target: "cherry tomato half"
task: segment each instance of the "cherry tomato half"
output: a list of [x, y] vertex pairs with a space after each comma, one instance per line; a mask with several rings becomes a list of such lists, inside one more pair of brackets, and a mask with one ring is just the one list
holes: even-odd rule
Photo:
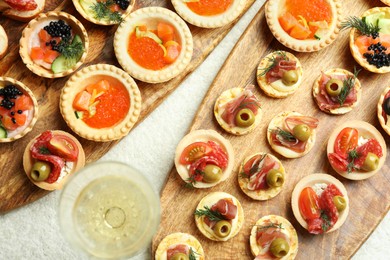
[[301, 214], [305, 220], [311, 220], [319, 218], [320, 216], [319, 198], [315, 192], [311, 187], [307, 187], [302, 190], [300, 194], [298, 203]]
[[334, 148], [335, 153], [346, 158], [346, 157], [349, 154], [347, 153], [357, 147], [358, 143], [358, 130], [354, 128], [346, 127], [339, 133], [335, 141]]
[[47, 147], [51, 153], [60, 157], [61, 157], [66, 160], [72, 161], [76, 161], [78, 156], [78, 148], [75, 142], [69, 137], [64, 135], [60, 135], [56, 134], [50, 140], [47, 145]]
[[183, 164], [190, 164], [196, 160], [206, 155], [210, 154], [213, 150], [211, 146], [204, 142], [196, 142], [187, 146], [183, 151], [180, 157], [180, 163]]

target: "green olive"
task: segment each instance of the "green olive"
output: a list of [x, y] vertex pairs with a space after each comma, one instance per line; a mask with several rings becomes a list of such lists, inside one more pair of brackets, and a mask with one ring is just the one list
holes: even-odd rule
[[40, 161], [36, 161], [38, 162], [35, 162], [31, 170], [31, 175], [30, 175], [33, 180], [37, 182], [45, 181], [49, 176], [51, 172], [51, 168], [50, 164]]
[[218, 182], [221, 178], [223, 173], [221, 168], [215, 165], [211, 164], [207, 164], [205, 168], [204, 169], [203, 181], [207, 183], [213, 183]]
[[298, 74], [296, 70], [287, 70], [289, 71], [285, 71], [282, 76], [282, 80], [283, 84], [287, 86], [291, 86], [297, 83], [298, 79]]
[[186, 254], [182, 253], [177, 253], [173, 255], [170, 259], [171, 260], [189, 260], [189, 258]]
[[331, 96], [338, 96], [340, 94], [344, 84], [340, 79], [331, 79], [327, 82], [326, 87], [326, 92]]
[[289, 245], [285, 239], [281, 238], [277, 238], [273, 240], [270, 246], [270, 252], [276, 257], [281, 258], [287, 255], [289, 251], [290, 248]]
[[300, 125], [296, 125], [293, 129], [293, 135], [299, 140], [303, 142], [307, 141], [310, 138], [312, 130], [311, 129], [308, 125], [304, 124], [298, 124]]
[[362, 166], [362, 169], [365, 171], [373, 171], [377, 169], [379, 164], [379, 159], [377, 155], [373, 153], [369, 152], [368, 153], [366, 157]]
[[221, 238], [224, 238], [228, 236], [231, 232], [231, 227], [232, 229], [231, 223], [225, 220], [219, 220], [215, 225], [213, 229], [215, 234], [216, 235]]
[[240, 127], [248, 127], [255, 123], [255, 116], [251, 109], [245, 108], [240, 110], [239, 110], [235, 118], [235, 120], [236, 124]]
[[336, 207], [339, 212], [343, 211], [346, 207], [346, 201], [344, 197], [340, 196], [339, 197], [338, 195], [333, 197], [333, 201]]
[[269, 187], [270, 186], [272, 188], [279, 187], [283, 185], [284, 181], [284, 173], [276, 169], [272, 169], [267, 173], [266, 177], [266, 181]]

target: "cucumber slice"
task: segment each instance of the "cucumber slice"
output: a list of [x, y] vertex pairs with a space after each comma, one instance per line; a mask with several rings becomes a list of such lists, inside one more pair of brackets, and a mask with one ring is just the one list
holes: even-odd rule
[[378, 25], [378, 20], [384, 18], [385, 16], [385, 12], [380, 12], [376, 13], [369, 15], [365, 17], [363, 17], [363, 21], [367, 24], [371, 24], [375, 26]]
[[143, 37], [147, 37], [152, 39], [159, 44], [162, 44], [163, 42], [157, 35], [152, 32], [148, 31], [143, 31], [139, 30], [139, 29], [138, 25], [135, 29], [136, 37], [139, 38]]
[[0, 126], [0, 138], [7, 138], [7, 132], [4, 127]]
[[[80, 36], [79, 35], [75, 35], [72, 41], [72, 45], [73, 45], [77, 43], [79, 43], [83, 44], [83, 42]], [[84, 52], [82, 52], [77, 56], [76, 61], [76, 63], [80, 60]]]
[[390, 34], [390, 19], [388, 19], [382, 18], [384, 19], [379, 19], [378, 22], [378, 27], [380, 28], [380, 32], [384, 34]]
[[51, 68], [54, 73], [60, 73], [64, 71], [68, 70], [69, 67], [66, 65], [68, 65], [68, 61], [67, 60], [63, 55], [59, 55], [53, 62]]

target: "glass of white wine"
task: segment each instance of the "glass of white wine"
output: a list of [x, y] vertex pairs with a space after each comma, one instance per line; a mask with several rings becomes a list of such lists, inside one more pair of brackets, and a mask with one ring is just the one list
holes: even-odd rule
[[59, 212], [60, 220], [60, 225], [65, 236], [72, 244], [96, 258], [109, 259], [120, 259], [136, 255], [148, 246], [159, 225], [160, 219], [160, 200], [148, 181], [142, 174], [126, 164], [115, 162], [100, 162], [90, 164], [78, 172], [66, 185], [61, 195]]

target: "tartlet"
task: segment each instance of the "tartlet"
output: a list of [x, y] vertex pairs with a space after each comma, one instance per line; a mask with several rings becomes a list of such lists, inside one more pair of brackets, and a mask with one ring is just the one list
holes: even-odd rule
[[[296, 230], [288, 220], [280, 216], [276, 215], [268, 215], [259, 219], [251, 229], [250, 241], [250, 245], [251, 251], [254, 257], [261, 255], [268, 259], [270, 259], [266, 257], [271, 257], [271, 259], [280, 259], [284, 260], [291, 259], [295, 259], [298, 251], [298, 238]], [[275, 256], [271, 251], [277, 252], [278, 256]], [[284, 246], [284, 241], [286, 241], [289, 247]], [[280, 242], [280, 238], [281, 239], [285, 240]], [[261, 233], [265, 233], [264, 237]], [[276, 239], [277, 241], [272, 244]], [[258, 243], [261, 242], [261, 245]], [[279, 249], [278, 246], [279, 243]]]
[[[335, 68], [336, 69], [331, 69], [324, 72], [318, 77], [314, 83], [312, 92], [315, 100], [319, 108], [323, 111], [330, 114], [344, 114], [350, 112], [353, 108], [357, 106], [361, 98], [361, 86], [360, 82], [357, 77], [355, 77], [353, 73], [343, 69]], [[349, 92], [345, 95], [343, 92], [346, 83], [348, 84]]]
[[390, 6], [390, 0], [380, 0], [380, 1], [389, 6]]
[[8, 38], [6, 33], [3, 27], [0, 24], [0, 59], [4, 57], [7, 51], [8, 47]]
[[[367, 122], [358, 120], [351, 120], [353, 121], [348, 121], [335, 128], [330, 135], [327, 146], [327, 154], [330, 164], [335, 171], [342, 176], [348, 179], [355, 180], [362, 180], [371, 177], [377, 173], [385, 163], [387, 150], [385, 140], [377, 129]], [[373, 165], [368, 165], [370, 162], [365, 163], [366, 159], [372, 161]], [[346, 139], [347, 136], [348, 143], [344, 144], [341, 140]], [[354, 156], [352, 161], [352, 156]]]
[[205, 258], [204, 252], [202, 247], [199, 241], [193, 236], [189, 234], [185, 233], [181, 233], [173, 233], [167, 236], [161, 241], [156, 250], [155, 255], [155, 260], [161, 260], [172, 259], [176, 254], [180, 256], [183, 254], [189, 257], [189, 259], [200, 260], [204, 260]]
[[[186, 69], [191, 60], [193, 51], [193, 41], [191, 32], [185, 22], [175, 13], [165, 8], [157, 7], [147, 7], [136, 10], [129, 15], [119, 26], [115, 34], [114, 41], [114, 46], [115, 54], [119, 63], [125, 71], [133, 77], [141, 81], [152, 83], [158, 83], [167, 81], [177, 76]], [[166, 58], [169, 53], [169, 44], [158, 37], [153, 31], [157, 30], [158, 23], [164, 23], [169, 29], [176, 40], [173, 45], [178, 45], [177, 50], [180, 54], [160, 68], [156, 69], [152, 69], [144, 67], [137, 63], [129, 53], [129, 43], [133, 34], [136, 34], [136, 39], [141, 38], [147, 38], [152, 39], [152, 43], [158, 50], [153, 52], [153, 56], [162, 54], [162, 57], [157, 57], [164, 60], [161, 62], [166, 62]], [[148, 31], [145, 32], [140, 29], [145, 27]], [[145, 45], [141, 43], [139, 46]]]
[[[278, 41], [287, 47], [296, 51], [303, 52], [311, 52], [320, 50], [331, 44], [336, 38], [340, 30], [341, 22], [341, 11], [342, 13], [341, 1], [337, 0], [328, 0], [326, 8], [323, 6], [319, 7], [315, 1], [309, 1], [271, 0], [266, 3], [265, 11], [267, 23], [272, 33]], [[320, 9], [321, 10], [328, 9], [328, 16], [323, 17], [322, 12], [310, 13], [310, 16], [318, 16], [316, 19], [320, 19], [327, 18], [323, 20], [309, 20], [309, 17], [303, 17], [305, 16], [294, 9], [297, 14], [291, 14], [293, 10], [286, 7], [286, 3], [289, 3], [290, 1], [292, 6], [299, 9], [305, 7], [307, 12]], [[290, 32], [288, 34], [285, 29]], [[283, 24], [282, 27], [280, 20]]]
[[268, 96], [276, 98], [284, 98], [296, 92], [301, 84], [303, 77], [303, 69], [301, 64], [297, 57], [291, 53], [283, 51], [275, 51], [265, 56], [260, 62], [257, 71], [257, 81], [260, 87]]
[[[60, 110], [63, 117], [66, 122], [71, 129], [80, 136], [89, 140], [105, 142], [119, 139], [127, 135], [137, 121], [140, 113], [142, 100], [140, 92], [134, 80], [125, 72], [115, 66], [104, 64], [98, 64], [84, 68], [72, 76], [67, 82], [61, 91], [60, 100]], [[90, 99], [87, 103], [88, 108], [84, 111], [75, 103], [85, 91], [89, 91], [93, 94], [89, 94]], [[114, 110], [115, 108], [121, 110], [122, 114]], [[106, 99], [116, 97], [121, 98], [112, 100]], [[95, 100], [92, 104], [88, 102]], [[101, 84], [105, 84], [100, 88]], [[111, 91], [111, 87], [115, 88]], [[99, 90], [103, 88], [103, 91]]]
[[[22, 137], [31, 131], [38, 118], [38, 103], [31, 90], [22, 83], [12, 78], [6, 77], [0, 77], [0, 98], [1, 102], [0, 111], [0, 143], [5, 142], [12, 142]], [[6, 88], [13, 88], [12, 92], [17, 92], [13, 98], [1, 91]], [[11, 101], [14, 105], [10, 104]]]
[[[20, 48], [19, 52], [21, 57], [27, 68], [37, 75], [46, 78], [57, 78], [66, 76], [77, 70], [83, 63], [87, 56], [89, 42], [87, 32], [82, 24], [76, 18], [69, 14], [64, 12], [49, 12], [41, 14], [36, 18], [28, 23], [28, 25], [24, 28], [20, 42]], [[71, 28], [69, 41], [66, 46], [72, 46], [79, 45], [80, 42], [82, 51], [72, 58], [67, 58], [60, 52], [55, 51], [52, 44], [56, 45], [56, 48], [61, 49], [61, 42], [64, 42], [65, 37], [55, 37], [48, 34], [44, 27], [49, 26], [51, 22], [57, 22], [62, 21]], [[49, 37], [47, 43], [43, 42], [44, 36], [38, 34], [42, 31], [46, 31], [46, 38]], [[48, 53], [48, 55], [40, 53], [44, 51]], [[46, 58], [52, 62], [45, 62]]]
[[[378, 102], [377, 109], [377, 115], [380, 123], [382, 127], [389, 136], [390, 134], [390, 86], [389, 85], [384, 91], [380, 97]], [[386, 105], [386, 110], [385, 108]]]
[[[72, 0], [73, 3], [77, 11], [87, 20], [95, 24], [100, 25], [114, 25], [120, 23], [120, 20], [125, 18], [126, 16], [130, 14], [133, 9], [136, 0], [129, 0], [129, 5], [124, 9], [114, 2], [110, 2], [113, 4], [107, 5], [106, 6], [104, 1], [90, 0]], [[107, 13], [114, 16], [114, 18], [109, 19], [106, 15], [105, 17], [100, 19], [96, 16], [96, 12], [92, 11], [93, 6], [99, 4], [103, 10], [107, 10]]]
[[[315, 173], [302, 178], [296, 185], [292, 193], [291, 203], [294, 216], [302, 227], [308, 230], [311, 234], [329, 233], [334, 231], [341, 227], [341, 226], [345, 221], [348, 215], [349, 209], [349, 201], [347, 191], [341, 182], [329, 174]], [[337, 214], [337, 221], [330, 226], [326, 221], [330, 221], [331, 217], [328, 209], [317, 208], [323, 203], [318, 204], [318, 201], [313, 201], [316, 199], [314, 198], [321, 199], [322, 195], [332, 199], [330, 202], [328, 199], [329, 206], [333, 201], [333, 206], [328, 207], [336, 207]], [[314, 205], [316, 205], [313, 210], [309, 207], [311, 214], [319, 216], [312, 216], [311, 219], [320, 222], [314, 223], [311, 228], [304, 217], [299, 205], [301, 200], [302, 205], [307, 205], [303, 202], [310, 202]], [[336, 196], [340, 196], [343, 197], [343, 207], [338, 208], [334, 201]], [[328, 217], [323, 217], [324, 213]]]
[[239, 87], [226, 90], [216, 100], [214, 107], [214, 115], [217, 121], [224, 130], [232, 134], [239, 135], [243, 135], [249, 133], [258, 126], [261, 121], [262, 115], [263, 114], [260, 103], [256, 96], [252, 91], [255, 87], [251, 85], [244, 88]]
[[49, 130], [37, 136], [26, 146], [23, 156], [23, 166], [26, 174], [30, 181], [42, 189], [49, 190], [61, 189], [71, 175], [83, 167], [85, 163], [85, 156], [83, 148], [77, 139], [68, 133], [60, 130]]
[[271, 154], [263, 153], [256, 153], [244, 159], [240, 166], [238, 173], [238, 180], [241, 190], [248, 196], [256, 200], [267, 200], [272, 198], [279, 194], [282, 189], [285, 182], [285, 170], [280, 160]]
[[[203, 4], [204, 0], [195, 1], [175, 0], [171, 0], [172, 3], [175, 9], [180, 16], [189, 23], [199, 27], [208, 28], [214, 28], [221, 27], [230, 23], [234, 21], [242, 12], [246, 4], [246, 0], [239, 0], [223, 1], [219, 4], [215, 3], [204, 3]], [[211, 9], [204, 10], [204, 7], [208, 5]]]
[[[195, 223], [199, 230], [203, 235], [211, 240], [216, 241], [226, 241], [230, 239], [239, 233], [244, 222], [244, 214], [243, 209], [239, 201], [233, 196], [227, 193], [223, 192], [214, 192], [209, 194], [202, 199], [197, 206], [195, 213]], [[204, 214], [211, 211], [218, 212], [222, 214], [222, 219], [217, 221], [207, 221], [214, 227], [212, 228], [205, 223], [205, 219], [210, 220]], [[225, 214], [223, 214], [217, 208], [223, 208]], [[220, 233], [218, 236], [216, 232]]]
[[229, 141], [213, 130], [195, 130], [184, 136], [177, 146], [175, 153], [175, 166], [179, 175], [186, 184], [192, 187], [199, 188], [208, 188], [214, 186], [227, 179], [231, 174], [234, 164], [234, 151]]

